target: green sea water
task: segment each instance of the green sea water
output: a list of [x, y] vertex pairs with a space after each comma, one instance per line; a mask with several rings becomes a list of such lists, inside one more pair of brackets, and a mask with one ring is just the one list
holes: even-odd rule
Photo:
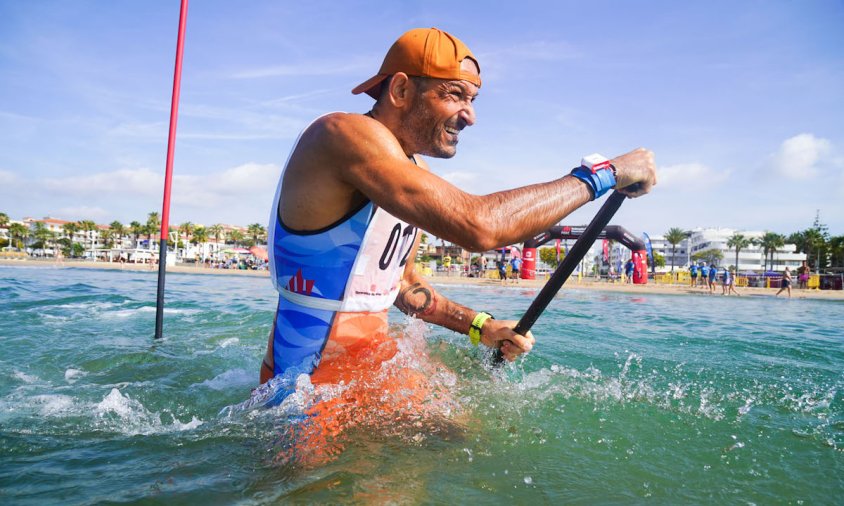
[[[425, 504], [580, 504], [613, 503], [694, 504], [842, 504], [844, 484], [844, 303], [763, 297], [635, 295], [565, 289], [533, 327], [538, 343], [530, 356], [502, 370], [490, 370], [487, 358], [462, 336], [392, 313], [391, 333], [399, 343], [399, 366], [424, 372], [436, 390], [435, 413], [415, 413], [411, 402], [401, 416], [349, 408], [356, 423], [333, 439], [333, 450], [317, 465], [282, 458], [304, 417], [291, 405], [273, 409], [230, 408], [248, 399], [256, 383], [276, 300], [268, 279], [232, 276], [168, 275], [163, 341], [153, 343], [155, 274], [63, 268], [0, 267], [0, 504], [162, 503], [167, 504], [374, 503]], [[519, 318], [538, 290], [513, 287], [437, 286], [447, 296], [500, 318]], [[303, 381], [302, 392], [314, 390]]]

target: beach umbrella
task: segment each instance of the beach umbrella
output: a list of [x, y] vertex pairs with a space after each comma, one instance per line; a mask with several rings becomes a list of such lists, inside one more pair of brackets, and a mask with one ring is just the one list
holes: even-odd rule
[[267, 249], [256, 246], [252, 246], [248, 251], [256, 257], [260, 259], [266, 261], [268, 260], [268, 254]]

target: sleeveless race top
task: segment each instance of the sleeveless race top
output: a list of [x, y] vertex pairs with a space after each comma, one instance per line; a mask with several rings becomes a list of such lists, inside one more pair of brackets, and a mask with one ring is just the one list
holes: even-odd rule
[[411, 252], [418, 230], [368, 201], [333, 224], [317, 231], [297, 231], [287, 228], [281, 220], [279, 208], [284, 171], [282, 171], [273, 204], [268, 237], [271, 278], [279, 297], [273, 333], [273, 374], [282, 374], [293, 368], [296, 374], [310, 374], [319, 363], [321, 353], [331, 336], [337, 333], [336, 325], [352, 319], [339, 317], [348, 313], [385, 313], [378, 321], [386, 323], [386, 311], [396, 300], [404, 267], [411, 259]]

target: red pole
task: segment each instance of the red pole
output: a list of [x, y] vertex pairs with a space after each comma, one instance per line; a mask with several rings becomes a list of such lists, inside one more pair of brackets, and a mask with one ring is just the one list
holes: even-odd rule
[[187, 16], [188, 0], [181, 0], [180, 14], [172, 96], [166, 166], [161, 225], [158, 283], [156, 311], [155, 340], [162, 337], [163, 315], [167, 244], [169, 229], [169, 218], [173, 160], [175, 148], [182, 65], [182, 60], [184, 45], [184, 36]]

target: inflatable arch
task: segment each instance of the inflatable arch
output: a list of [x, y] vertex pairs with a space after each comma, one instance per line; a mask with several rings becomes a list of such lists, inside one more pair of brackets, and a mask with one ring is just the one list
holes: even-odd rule
[[[523, 263], [521, 273], [521, 279], [535, 279], [536, 272], [537, 248], [550, 240], [559, 239], [576, 239], [580, 237], [587, 226], [555, 226], [525, 242], [523, 247], [522, 258]], [[609, 225], [600, 234], [597, 238], [615, 240], [631, 250], [634, 264], [633, 283], [638, 284], [646, 284], [648, 279], [647, 269], [648, 269], [646, 246], [643, 240], [634, 236], [621, 226]]]

